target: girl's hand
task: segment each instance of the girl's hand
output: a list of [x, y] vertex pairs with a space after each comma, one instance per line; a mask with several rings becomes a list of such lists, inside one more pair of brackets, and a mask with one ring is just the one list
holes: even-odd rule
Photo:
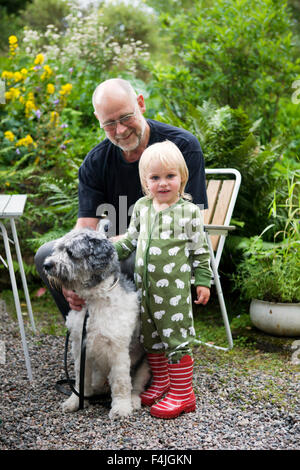
[[197, 301], [196, 299], [194, 302], [195, 304], [199, 304], [206, 305], [210, 297], [210, 290], [208, 287], [202, 286], [196, 286]]

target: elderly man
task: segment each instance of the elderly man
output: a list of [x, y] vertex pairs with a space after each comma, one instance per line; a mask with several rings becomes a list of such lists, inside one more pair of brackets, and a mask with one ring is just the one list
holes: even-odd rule
[[[186, 161], [189, 171], [189, 180], [185, 190], [192, 195], [194, 203], [207, 207], [204, 161], [200, 145], [197, 139], [187, 131], [149, 119], [145, 119], [143, 115], [146, 110], [145, 101], [141, 94], [137, 95], [129, 82], [121, 79], [108, 79], [95, 89], [93, 96], [94, 113], [107, 137], [89, 152], [79, 170], [79, 207], [78, 218], [75, 228], [91, 227], [95, 229], [99, 221], [99, 217], [105, 209], [113, 220], [113, 236], [125, 231], [130, 219], [130, 209], [139, 198], [143, 196], [140, 183], [138, 169], [138, 161], [145, 148], [154, 143], [169, 140], [175, 143], [181, 151]], [[65, 318], [70, 309], [81, 310], [83, 301], [74, 292], [63, 289], [62, 293], [55, 290], [49, 286], [42, 267], [44, 260], [51, 252], [54, 242], [50, 242], [40, 248], [35, 257], [35, 262], [39, 273], [49, 288], [60, 311]]]

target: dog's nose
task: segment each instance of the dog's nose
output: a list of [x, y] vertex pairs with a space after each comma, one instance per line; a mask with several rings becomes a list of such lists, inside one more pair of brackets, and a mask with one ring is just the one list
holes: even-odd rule
[[54, 265], [55, 264], [51, 261], [46, 261], [43, 265], [44, 270], [47, 271], [51, 270], [51, 269]]

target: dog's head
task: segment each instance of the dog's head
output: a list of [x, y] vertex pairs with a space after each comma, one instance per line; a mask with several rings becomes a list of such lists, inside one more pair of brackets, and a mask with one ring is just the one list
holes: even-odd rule
[[102, 232], [98, 232], [90, 229], [81, 229], [79, 230], [73, 230], [57, 241], [54, 248], [53, 254], [47, 258], [44, 263], [44, 269], [50, 281], [68, 288], [76, 290], [86, 289], [94, 287], [113, 274], [114, 275], [119, 272], [119, 265], [117, 255], [113, 245], [105, 236]]

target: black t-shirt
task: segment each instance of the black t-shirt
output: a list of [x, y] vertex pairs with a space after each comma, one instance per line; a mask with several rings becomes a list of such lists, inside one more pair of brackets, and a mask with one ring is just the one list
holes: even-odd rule
[[[138, 161], [129, 164], [124, 158], [121, 149], [113, 144], [106, 138], [88, 153], [79, 169], [79, 208], [78, 217], [98, 217], [106, 210], [114, 228], [111, 235], [125, 232], [129, 222], [134, 203], [143, 195], [140, 182], [138, 168]], [[205, 166], [202, 151], [199, 143], [195, 136], [188, 131], [153, 120], [147, 119], [150, 129], [150, 136], [148, 146], [158, 142], [169, 140], [177, 145], [185, 158], [189, 172], [189, 180], [184, 191], [191, 194], [195, 204], [199, 204], [203, 208], [207, 208], [207, 200], [205, 180]]]

